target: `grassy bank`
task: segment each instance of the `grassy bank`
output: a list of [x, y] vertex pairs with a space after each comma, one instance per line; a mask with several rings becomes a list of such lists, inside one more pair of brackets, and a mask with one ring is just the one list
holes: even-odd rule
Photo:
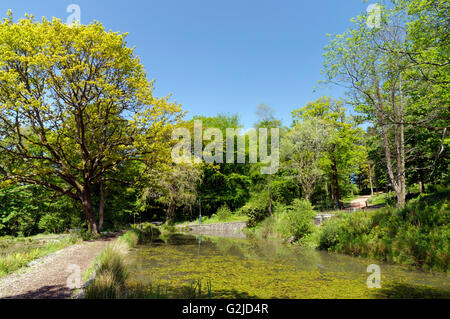
[[423, 195], [416, 199], [409, 201], [404, 209], [399, 209], [388, 207], [371, 212], [360, 212], [349, 214], [341, 214], [321, 227], [319, 238], [319, 247], [322, 249], [357, 256], [373, 258], [386, 262], [408, 265], [426, 270], [449, 271], [450, 215], [450, 210], [449, 190], [433, 194]]
[[81, 238], [77, 235], [69, 235], [65, 236], [57, 235], [38, 235], [40, 236], [26, 237], [22, 238], [6, 237], [0, 238], [0, 278], [28, 265], [32, 261], [81, 241]]
[[[346, 212], [336, 212], [336, 217], [317, 228], [313, 223], [315, 212], [309, 203], [295, 199], [291, 205], [276, 205], [273, 214], [247, 230], [248, 234], [260, 238], [276, 238], [313, 248], [380, 260], [384, 262], [406, 265], [425, 270], [441, 271], [448, 272], [450, 263], [450, 195], [448, 189], [430, 194], [425, 194], [407, 202], [406, 208], [400, 209], [390, 206], [375, 210], [361, 211], [352, 213]], [[384, 193], [372, 198], [372, 203], [386, 204], [390, 197]]]

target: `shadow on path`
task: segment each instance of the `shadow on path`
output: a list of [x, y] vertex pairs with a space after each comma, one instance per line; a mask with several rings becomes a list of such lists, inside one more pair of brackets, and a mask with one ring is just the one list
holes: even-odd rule
[[9, 297], [1, 298], [4, 299], [66, 299], [70, 298], [72, 290], [65, 286], [61, 285], [54, 285], [52, 286], [45, 286], [33, 291], [29, 291], [21, 294]]

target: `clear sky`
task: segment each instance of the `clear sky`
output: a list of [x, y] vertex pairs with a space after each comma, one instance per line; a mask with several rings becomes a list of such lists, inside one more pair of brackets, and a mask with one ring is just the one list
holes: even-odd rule
[[0, 11], [4, 17], [8, 9], [12, 9], [16, 19], [30, 12], [37, 18], [54, 16], [65, 21], [70, 14], [65, 11], [69, 4], [78, 4], [81, 9], [81, 23], [86, 24], [95, 20], [101, 21], [107, 29], [129, 33], [128, 44], [136, 47], [135, 53], [140, 56], [150, 79], [155, 79], [156, 95], [161, 96], [173, 93], [173, 100], [183, 104], [183, 108], [189, 112], [188, 117], [198, 114], [212, 116], [218, 113], [238, 113], [245, 128], [251, 127], [255, 121], [255, 109], [258, 104], [265, 103], [274, 109], [285, 126], [291, 124], [291, 111], [323, 95], [339, 98], [344, 96], [342, 88], [319, 88], [314, 92], [321, 75], [323, 49], [327, 42], [326, 34], [340, 33], [350, 26], [350, 19], [366, 9], [373, 1], [365, 3], [361, 0], [226, 0], [107, 0], [2, 0], [0, 4]]

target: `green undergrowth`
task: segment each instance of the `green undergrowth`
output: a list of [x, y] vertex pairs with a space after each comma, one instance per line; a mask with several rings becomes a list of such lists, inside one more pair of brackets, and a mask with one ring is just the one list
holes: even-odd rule
[[391, 263], [397, 263], [427, 270], [448, 272], [450, 263], [450, 209], [449, 190], [433, 194], [423, 195], [408, 202], [404, 209], [397, 209], [389, 206], [375, 211], [359, 212], [348, 214], [341, 214], [334, 219], [328, 222], [320, 229], [319, 248], [327, 250], [357, 256], [373, 258]]

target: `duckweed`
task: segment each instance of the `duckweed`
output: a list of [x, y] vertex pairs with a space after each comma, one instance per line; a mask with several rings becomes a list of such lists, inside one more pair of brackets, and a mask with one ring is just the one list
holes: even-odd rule
[[270, 241], [257, 241], [208, 237], [198, 237], [176, 234], [163, 241], [141, 246], [131, 254], [132, 274], [134, 280], [143, 284], [156, 284], [166, 287], [169, 297], [180, 298], [186, 297], [186, 291], [193, 281], [200, 281], [205, 285], [211, 283], [211, 298], [292, 298], [296, 299], [349, 298], [375, 298], [448, 297], [450, 293], [450, 285], [446, 274], [436, 275], [407, 270], [403, 267], [382, 265], [382, 289], [368, 289], [366, 282], [369, 275], [366, 271], [368, 265], [375, 262], [370, 260], [288, 246]]

